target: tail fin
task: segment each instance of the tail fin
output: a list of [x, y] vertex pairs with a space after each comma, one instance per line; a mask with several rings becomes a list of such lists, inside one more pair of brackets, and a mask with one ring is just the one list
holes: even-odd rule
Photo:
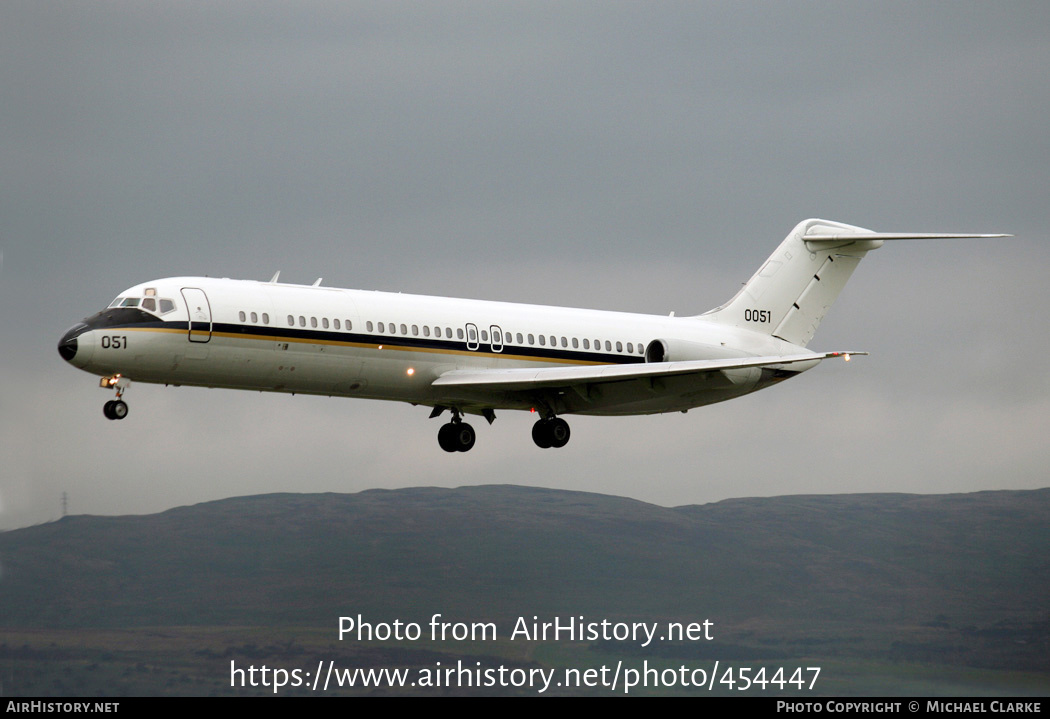
[[702, 315], [707, 319], [738, 327], [767, 333], [790, 343], [804, 347], [810, 342], [820, 323], [859, 263], [868, 251], [881, 247], [885, 240], [979, 237], [1003, 237], [1007, 235], [877, 233], [859, 227], [818, 219], [810, 219], [799, 223], [735, 297], [725, 304]]

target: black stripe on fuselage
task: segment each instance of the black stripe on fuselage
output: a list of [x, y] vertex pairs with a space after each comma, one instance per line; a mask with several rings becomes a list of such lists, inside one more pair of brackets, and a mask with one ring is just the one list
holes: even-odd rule
[[[212, 335], [267, 341], [292, 341], [298, 343], [320, 343], [336, 345], [350, 345], [436, 352], [454, 352], [466, 355], [476, 354], [511, 359], [523, 358], [549, 361], [603, 364], [632, 364], [644, 362], [644, 357], [565, 348], [511, 345], [505, 343], [499, 352], [494, 351], [491, 344], [480, 343], [477, 349], [468, 349], [466, 341], [442, 339], [300, 328], [213, 323], [211, 329]], [[94, 325], [90, 322], [113, 311], [107, 310], [85, 320], [94, 329], [125, 327], [144, 330], [153, 329], [188, 332], [188, 323], [184, 321], [164, 321], [139, 310], [131, 310], [143, 316], [126, 315], [129, 321], [121, 322], [116, 318], [105, 318], [105, 324]], [[195, 336], [205, 333], [201, 328], [202, 323], [194, 322]], [[127, 312], [131, 308], [117, 308]]]

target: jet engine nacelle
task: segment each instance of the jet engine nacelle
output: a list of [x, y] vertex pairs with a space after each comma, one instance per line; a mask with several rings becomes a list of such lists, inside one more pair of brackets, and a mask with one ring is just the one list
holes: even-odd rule
[[740, 352], [728, 349], [726, 347], [676, 339], [661, 339], [652, 340], [647, 346], [645, 352], [645, 360], [650, 363], [671, 362], [694, 360], [728, 359], [740, 357]]
[[[722, 346], [711, 345], [683, 340], [667, 339], [653, 339], [646, 347], [645, 360], [652, 363], [740, 358], [740, 353]], [[763, 375], [759, 368], [752, 367], [720, 371], [714, 374], [723, 378], [716, 381], [714, 376], [709, 376], [708, 381], [712, 383], [721, 383], [728, 387], [754, 387]]]

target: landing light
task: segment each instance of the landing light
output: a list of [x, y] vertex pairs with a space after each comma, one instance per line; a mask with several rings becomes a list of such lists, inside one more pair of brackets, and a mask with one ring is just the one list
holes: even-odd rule
[[410, 367], [406, 371], [407, 375], [410, 376], [414, 375], [415, 369]]
[[849, 355], [848, 353], [844, 355], [844, 361], [849, 362], [851, 359], [850, 353]]

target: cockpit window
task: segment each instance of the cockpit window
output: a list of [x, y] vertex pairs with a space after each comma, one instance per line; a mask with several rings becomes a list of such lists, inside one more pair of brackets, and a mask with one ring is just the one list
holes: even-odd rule
[[[108, 308], [122, 307], [130, 308], [139, 307], [144, 310], [151, 312], [158, 313], [158, 305], [159, 307], [159, 314], [166, 314], [175, 310], [176, 306], [173, 300], [165, 298], [161, 299], [152, 295], [144, 298], [126, 297], [120, 296], [114, 299], [108, 306]], [[150, 288], [154, 293], [156, 289]]]

